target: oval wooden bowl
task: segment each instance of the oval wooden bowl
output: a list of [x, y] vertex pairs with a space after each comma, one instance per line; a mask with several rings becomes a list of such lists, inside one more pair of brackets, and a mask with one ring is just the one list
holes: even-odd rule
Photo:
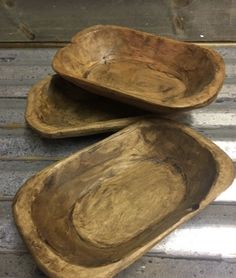
[[45, 137], [58, 138], [80, 136], [118, 130], [132, 123], [141, 117], [145, 112], [136, 108], [99, 96], [87, 92], [75, 85], [65, 80], [57, 75], [51, 77], [47, 77], [35, 84], [28, 94], [27, 106], [25, 116], [27, 123], [35, 130]]
[[114, 26], [105, 26], [99, 25], [84, 30], [73, 37], [71, 43], [58, 51], [53, 60], [52, 65], [55, 71], [67, 79], [82, 87], [92, 92], [146, 109], [155, 112], [167, 113], [179, 110], [187, 110], [200, 107], [207, 105], [214, 100], [223, 83], [225, 73], [223, 60], [215, 51], [192, 44], [178, 41], [122, 27]]
[[121, 270], [129, 265], [145, 253], [174, 229], [192, 217], [205, 207], [232, 183], [234, 176], [234, 169], [233, 164], [229, 157], [212, 142], [188, 127], [168, 120], [155, 119], [138, 122], [99, 142], [47, 168], [27, 181], [17, 194], [14, 200], [13, 208], [15, 221], [22, 236], [28, 247], [41, 269], [51, 277], [70, 278], [112, 277]]

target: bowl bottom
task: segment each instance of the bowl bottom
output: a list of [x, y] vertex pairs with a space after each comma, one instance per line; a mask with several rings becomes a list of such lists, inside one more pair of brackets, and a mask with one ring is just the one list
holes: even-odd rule
[[[144, 157], [141, 161], [130, 161], [125, 165], [121, 163], [116, 165], [116, 173], [105, 175], [100, 185], [80, 198], [75, 205], [72, 216], [73, 223], [78, 235], [90, 244], [101, 248], [118, 246], [134, 238], [151, 226], [161, 222], [166, 216], [175, 211], [185, 196], [186, 188], [185, 182], [182, 176], [174, 166], [168, 163]], [[146, 175], [149, 171], [151, 175]], [[156, 172], [156, 175], [151, 174]]]
[[102, 86], [121, 91], [126, 91], [132, 96], [148, 99], [153, 101], [157, 100], [168, 101], [177, 98], [184, 97], [186, 90], [186, 86], [183, 81], [167, 71], [166, 67], [161, 64], [158, 65], [136, 60], [132, 61], [128, 60], [110, 60], [103, 63], [98, 63], [89, 68], [84, 75], [84, 77], [91, 81], [98, 83]]

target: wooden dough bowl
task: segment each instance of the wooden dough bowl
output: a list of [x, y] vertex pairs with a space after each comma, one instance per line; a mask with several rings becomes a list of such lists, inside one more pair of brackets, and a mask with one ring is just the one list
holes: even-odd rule
[[143, 115], [147, 113], [132, 106], [127, 105], [99, 96], [87, 92], [75, 85], [65, 80], [56, 74], [54, 76], [45, 78], [37, 83], [29, 92], [25, 117], [28, 124], [35, 130], [45, 137], [57, 138], [79, 136], [114, 131], [118, 130], [136, 121]]
[[73, 37], [71, 43], [58, 51], [54, 58], [52, 66], [56, 72], [79, 86], [98, 94], [140, 107], [141, 108], [155, 112], [164, 113], [174, 112], [180, 110], [187, 110], [200, 107], [207, 105], [214, 100], [223, 83], [225, 73], [223, 60], [215, 51], [192, 44], [178, 41], [122, 27], [114, 26], [106, 26], [98, 25], [84, 30]]
[[233, 164], [229, 157], [212, 142], [188, 127], [168, 120], [155, 119], [140, 121], [93, 145], [47, 168], [28, 180], [18, 192], [14, 200], [13, 208], [15, 221], [23, 238], [41, 269], [51, 277], [70, 278], [112, 277], [140, 257], [179, 225], [192, 217], [211, 202], [232, 183], [234, 176], [234, 169]]

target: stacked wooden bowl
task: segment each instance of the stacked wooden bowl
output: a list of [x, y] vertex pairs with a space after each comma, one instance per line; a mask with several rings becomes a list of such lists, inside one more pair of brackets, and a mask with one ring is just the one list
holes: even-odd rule
[[192, 44], [177, 41], [118, 26], [95, 26], [78, 33], [72, 38], [71, 43], [57, 52], [52, 63], [53, 68], [57, 74], [40, 81], [29, 92], [26, 113], [26, 122], [42, 136], [54, 138], [68, 137], [118, 131], [105, 139], [58, 162], [41, 171], [26, 182], [15, 196], [13, 207], [15, 221], [24, 240], [40, 268], [51, 277], [81, 278], [102, 277], [112, 277], [136, 260], [177, 227], [192, 217], [204, 208], [232, 183], [234, 176], [234, 169], [231, 159], [211, 141], [187, 126], [167, 118], [183, 111], [190, 110], [208, 105], [215, 99], [223, 83], [224, 77], [224, 64], [222, 58], [213, 50]]

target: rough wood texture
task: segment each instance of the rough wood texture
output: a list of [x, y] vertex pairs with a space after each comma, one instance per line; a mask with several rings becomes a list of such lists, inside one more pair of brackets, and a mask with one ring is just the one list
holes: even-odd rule
[[[12, 160], [8, 161], [0, 161], [1, 182], [0, 185], [0, 200], [12, 200], [17, 191], [27, 179], [34, 175], [41, 170], [56, 161], [51, 160], [44, 160], [40, 161], [34, 160], [28, 160], [23, 161], [21, 160], [17, 161]], [[235, 177], [233, 184], [214, 201], [215, 204], [236, 204], [236, 179]], [[236, 164], [235, 167], [236, 170]]]
[[[56, 48], [38, 48], [16, 49], [1, 49], [0, 54], [0, 69], [1, 73], [0, 80], [0, 97], [15, 98], [21, 98], [26, 96], [30, 87], [39, 80], [44, 78], [47, 74], [49, 75], [54, 74], [50, 64], [58, 49]], [[216, 99], [222, 102], [233, 100], [236, 96], [235, 89], [235, 68], [236, 54], [235, 47], [230, 47], [217, 45], [212, 48], [219, 53], [223, 58], [226, 64], [226, 78], [223, 87]], [[206, 45], [210, 48], [210, 44]]]
[[137, 106], [144, 109], [159, 113], [174, 112], [184, 110], [189, 110], [207, 105], [215, 99], [223, 83], [224, 77], [224, 64], [222, 58], [215, 51], [192, 44], [185, 43], [118, 26], [108, 26], [99, 25], [85, 29], [73, 37], [69, 45], [59, 50], [55, 56], [52, 65], [55, 71], [70, 81], [80, 86], [97, 94]]
[[44, 137], [58, 138], [69, 137], [74, 137], [99, 133], [115, 131], [120, 129], [138, 120], [138, 117], [147, 113], [134, 107], [110, 100], [106, 98], [89, 93], [63, 79], [59, 75], [55, 75], [52, 77], [48, 77], [38, 82], [34, 86], [29, 92], [26, 111], [26, 120], [31, 127], [40, 133]]
[[132, 125], [108, 138], [59, 162], [53, 166], [47, 168], [28, 181], [17, 194], [13, 206], [15, 221], [27, 245], [41, 268], [51, 277], [88, 277], [111, 277], [140, 257], [164, 237], [181, 224], [191, 218], [211, 202], [224, 190], [231, 184], [234, 178], [234, 167], [232, 162], [226, 154], [210, 141], [186, 126], [170, 121], [157, 119], [150, 121], [142, 121]]
[[[235, 204], [212, 204], [205, 209], [186, 223], [182, 225], [156, 245], [145, 255], [149, 257], [161, 257], [187, 259], [199, 259], [213, 261], [226, 261], [234, 263], [236, 260], [235, 252], [236, 244], [234, 240], [236, 229], [236, 208]], [[0, 202], [0, 215], [1, 219], [0, 226], [0, 254], [13, 253], [17, 254], [28, 253], [27, 249], [23, 241], [18, 232], [12, 216], [11, 201]], [[227, 233], [227, 239], [225, 236]]]
[[[194, 126], [196, 128], [200, 128], [202, 127], [211, 129], [216, 128], [234, 127], [236, 120], [236, 113], [235, 104], [232, 100], [234, 96], [234, 92], [231, 97], [225, 97], [222, 91], [214, 103], [207, 107], [197, 109], [192, 111], [175, 114], [171, 114], [165, 115], [165, 117], [177, 120], [182, 122], [186, 124]], [[26, 107], [26, 100], [20, 97], [19, 99], [8, 97], [10, 98], [2, 98], [0, 102], [0, 128], [9, 129], [25, 128], [26, 126], [24, 115]]]
[[[34, 48], [0, 49], [0, 124], [0, 181], [1, 194], [0, 209], [0, 274], [5, 278], [19, 278], [38, 277], [41, 273], [35, 268], [34, 260], [28, 260], [26, 255], [27, 251], [22, 243], [11, 216], [11, 201], [16, 190], [31, 176], [53, 162], [47, 159], [60, 159], [85, 146], [96, 142], [98, 136], [92, 136], [80, 138], [51, 140], [41, 138], [24, 125], [25, 98], [31, 86], [48, 74], [53, 74], [50, 63], [57, 50], [56, 48]], [[119, 274], [119, 277], [160, 277], [176, 278], [188, 277], [207, 278], [211, 277], [228, 278], [236, 276], [235, 263], [236, 205], [236, 183], [232, 186], [220, 197], [220, 203], [209, 206], [201, 213], [172, 233], [148, 253], [142, 260], [149, 260], [153, 258], [153, 263], [143, 264], [141, 259], [137, 264], [138, 268], [132, 266]], [[236, 88], [235, 68], [236, 64], [236, 47], [232, 45], [214, 45], [214, 49], [223, 57], [226, 65], [226, 78], [222, 89], [215, 102], [207, 107], [185, 113], [186, 122], [212, 140], [230, 156], [236, 161], [236, 112], [235, 108]], [[207, 11], [204, 7], [208, 1], [192, 1], [193, 6], [200, 4], [203, 10]], [[9, 264], [4, 264], [6, 255], [8, 259]], [[214, 11], [211, 10], [209, 14], [213, 17]], [[158, 261], [163, 257], [167, 257], [168, 259]], [[215, 22], [219, 21], [219, 18], [215, 17]], [[27, 17], [32, 20], [36, 17]], [[160, 19], [155, 17], [155, 22]], [[159, 24], [154, 26], [159, 29]], [[60, 29], [57, 34], [62, 34]], [[207, 16], [207, 12], [201, 15]], [[225, 24], [225, 28], [230, 29]], [[4, 206], [8, 206], [5, 211]]]
[[236, 2], [231, 0], [211, 1], [213, 0], [164, 0], [115, 0], [111, 1], [103, 0], [98, 1], [76, 0], [71, 0], [67, 2], [60, 0], [43, 0], [39, 1], [35, 0], [0, 0], [0, 39], [7, 42], [18, 41], [34, 41], [43, 42], [68, 41], [77, 32], [89, 26], [97, 24], [111, 24], [127, 26], [145, 31], [154, 33], [158, 35], [163, 35], [191, 41], [236, 41]]
[[[45, 138], [41, 138], [34, 132], [28, 129], [18, 128], [20, 129], [4, 129], [0, 129], [0, 160], [48, 160], [61, 159], [69, 155], [106, 137], [108, 134], [85, 137], [52, 140]], [[232, 127], [219, 129], [214, 127], [212, 128], [202, 128], [198, 129], [201, 133], [209, 138], [222, 149], [234, 160], [236, 160], [236, 152], [235, 131]]]

